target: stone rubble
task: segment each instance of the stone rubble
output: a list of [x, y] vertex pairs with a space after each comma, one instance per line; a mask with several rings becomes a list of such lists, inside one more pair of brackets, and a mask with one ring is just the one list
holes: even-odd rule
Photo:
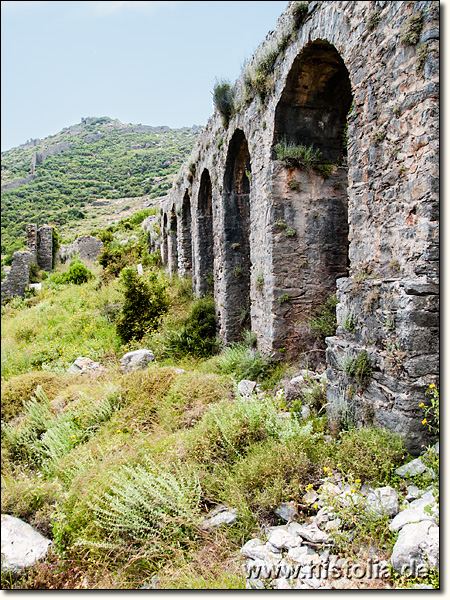
[[[326, 505], [332, 498], [343, 506], [351, 506], [350, 499], [372, 513], [375, 518], [386, 514], [391, 520], [389, 530], [400, 532], [390, 560], [392, 567], [399, 572], [411, 566], [411, 560], [418, 568], [439, 568], [439, 543], [438, 508], [431, 489], [421, 490], [416, 486], [409, 486], [408, 496], [412, 501], [405, 500], [400, 508], [399, 492], [389, 486], [374, 488], [364, 484], [358, 492], [342, 482], [334, 483], [326, 478], [318, 492], [309, 489], [302, 500], [306, 504], [322, 507], [306, 522], [300, 522], [296, 502], [284, 503], [275, 510], [276, 515], [288, 522], [284, 525], [271, 527], [266, 531], [266, 541], [256, 538], [247, 541], [240, 550], [245, 559], [244, 571], [247, 577], [246, 589], [355, 589], [359, 587], [357, 575], [349, 576], [349, 561], [333, 553], [333, 535], [340, 530], [341, 522], [337, 510]], [[371, 567], [380, 579], [390, 573], [387, 561], [374, 561]], [[357, 574], [358, 565], [354, 563], [352, 567]]]

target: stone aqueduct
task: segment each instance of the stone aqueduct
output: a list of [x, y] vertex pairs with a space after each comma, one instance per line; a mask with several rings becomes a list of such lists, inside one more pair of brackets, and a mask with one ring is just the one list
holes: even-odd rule
[[[338, 329], [334, 337], [327, 338], [327, 398], [330, 409], [356, 415], [358, 423], [373, 423], [404, 434], [411, 452], [417, 454], [426, 440], [421, 403], [427, 401], [427, 386], [437, 381], [439, 365], [438, 268], [439, 157], [438, 71], [439, 2], [310, 2], [302, 25], [293, 26], [296, 1], [292, 1], [247, 65], [241, 78], [234, 84], [236, 110], [227, 124], [216, 110], [201, 134], [189, 160], [182, 168], [167, 199], [161, 205], [160, 234], [153, 237], [153, 248], [159, 248], [170, 273], [192, 276], [196, 295], [214, 292], [221, 335], [225, 345], [239, 339], [243, 328], [252, 327], [262, 353], [299, 352], [305, 349], [306, 321], [331, 294], [337, 294]], [[303, 169], [279, 161], [273, 147], [281, 141], [318, 148], [334, 167], [328, 177], [314, 169]], [[282, 46], [265, 94], [248, 95], [248, 82], [269, 53]], [[352, 360], [359, 357], [369, 362], [367, 381], [351, 372]]]

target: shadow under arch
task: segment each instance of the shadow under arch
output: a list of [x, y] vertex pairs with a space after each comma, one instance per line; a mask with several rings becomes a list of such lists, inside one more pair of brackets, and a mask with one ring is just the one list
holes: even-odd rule
[[[336, 289], [336, 279], [348, 275], [349, 234], [348, 217], [347, 118], [352, 105], [352, 93], [349, 73], [342, 58], [334, 46], [323, 40], [317, 40], [306, 45], [294, 61], [276, 109], [272, 157], [275, 162], [273, 170], [272, 185], [274, 203], [273, 220], [274, 248], [274, 305], [278, 318], [278, 330], [275, 338], [280, 345], [306, 350], [316, 341], [308, 338], [307, 321]], [[281, 145], [286, 154], [298, 152], [300, 147], [321, 152], [321, 158], [315, 162], [296, 160], [282, 160], [276, 144]]]
[[250, 310], [250, 275], [251, 271], [250, 248], [250, 196], [251, 174], [250, 155], [247, 141], [244, 133], [241, 129], [237, 129], [232, 136], [229, 146], [225, 168], [223, 187], [223, 218], [224, 228], [223, 245], [225, 294], [223, 300], [222, 323], [222, 334], [225, 344], [241, 339], [243, 330], [251, 327]]
[[213, 220], [212, 195], [212, 186], [210, 174], [208, 170], [204, 169], [201, 176], [198, 196], [197, 211], [198, 241], [198, 273], [196, 273], [196, 292], [200, 296], [210, 293], [214, 294], [214, 243]]

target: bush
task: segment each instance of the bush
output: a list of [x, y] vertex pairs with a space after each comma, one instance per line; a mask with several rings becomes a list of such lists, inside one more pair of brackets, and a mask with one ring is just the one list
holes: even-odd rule
[[130, 541], [143, 542], [156, 547], [169, 540], [173, 542], [177, 535], [182, 534], [183, 539], [186, 539], [187, 530], [195, 524], [199, 513], [201, 488], [194, 472], [188, 472], [179, 465], [173, 465], [171, 472], [165, 467], [150, 463], [146, 466], [140, 465], [133, 467], [123, 466], [117, 473], [108, 491], [94, 499], [92, 506], [96, 519], [95, 523], [111, 541], [113, 546], [128, 545]]
[[233, 466], [227, 478], [219, 482], [218, 491], [223, 490], [222, 501], [237, 503], [239, 496], [243, 497], [250, 509], [258, 515], [259, 519], [271, 518], [274, 510], [281, 502], [292, 501], [299, 501], [302, 488], [312, 481], [321, 478], [320, 465], [312, 462], [302, 448], [302, 445], [293, 440], [281, 443], [277, 440], [271, 440], [255, 444], [244, 459], [238, 460]]
[[121, 281], [124, 288], [124, 302], [121, 309], [121, 314], [116, 325], [116, 331], [124, 343], [134, 340], [140, 340], [146, 334], [156, 329], [163, 314], [167, 312], [169, 304], [169, 300], [167, 292], [167, 284], [158, 273], [153, 271], [147, 276], [139, 275], [134, 267], [128, 267], [122, 270]]
[[317, 336], [321, 338], [333, 336], [335, 335], [337, 324], [336, 312], [337, 300], [336, 296], [330, 296], [323, 305], [320, 306], [315, 317], [308, 318], [311, 329]]
[[270, 371], [270, 364], [268, 358], [261, 356], [258, 350], [249, 347], [243, 342], [237, 342], [226, 348], [222, 354], [218, 358], [217, 365], [221, 373], [233, 375], [238, 380], [245, 379], [256, 380], [265, 376]]
[[222, 80], [216, 83], [213, 90], [213, 101], [215, 109], [218, 111], [222, 118], [224, 127], [227, 127], [229, 120], [232, 115], [234, 108], [234, 99], [232, 87], [228, 81]]
[[212, 406], [200, 422], [191, 430], [186, 438], [186, 453], [194, 459], [212, 467], [215, 461], [231, 464], [245, 457], [253, 444], [273, 439], [285, 444], [294, 439], [301, 446], [317, 446], [318, 434], [313, 433], [313, 425], [309, 422], [305, 424], [293, 419], [279, 419], [275, 401], [269, 398], [263, 399], [253, 397], [242, 399], [238, 398], [234, 403], [222, 402]]
[[182, 324], [175, 330], [170, 330], [166, 332], [163, 342], [164, 346], [163, 355], [168, 357], [179, 358], [189, 355], [203, 358], [211, 356], [218, 351], [220, 344], [217, 337], [217, 321], [215, 311], [214, 299], [210, 297], [205, 297], [197, 299], [193, 302], [188, 316]]
[[231, 396], [231, 385], [217, 375], [193, 373], [186, 372], [176, 378], [169, 392], [158, 407], [158, 417], [165, 427], [175, 430], [181, 427], [189, 427], [194, 425], [203, 415], [211, 404], [217, 403], [227, 397]]
[[334, 457], [345, 473], [351, 473], [355, 477], [372, 484], [388, 484], [393, 471], [401, 462], [405, 454], [402, 438], [397, 434], [373, 427], [363, 428], [354, 429], [341, 433]]
[[60, 284], [71, 283], [77, 285], [83, 284], [90, 280], [93, 276], [92, 272], [87, 267], [80, 259], [73, 259], [70, 263], [68, 271], [61, 273], [53, 273], [48, 280], [53, 283]]

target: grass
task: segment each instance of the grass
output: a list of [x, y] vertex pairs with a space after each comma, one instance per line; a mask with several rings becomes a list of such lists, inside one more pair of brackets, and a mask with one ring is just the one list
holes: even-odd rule
[[[2, 510], [26, 520], [54, 541], [53, 555], [15, 581], [1, 580], [6, 589], [245, 589], [240, 548], [249, 538], [261, 536], [267, 526], [280, 523], [273, 510], [283, 501], [299, 502], [306, 488], [320, 485], [325, 469], [347, 477], [359, 477], [375, 485], [391, 481], [392, 472], [404, 455], [400, 439], [378, 430], [351, 429], [330, 441], [325, 438], [327, 427], [324, 417], [301, 421], [293, 411], [290, 418], [281, 418], [280, 412], [285, 410], [275, 392], [289, 367], [287, 362], [273, 362], [255, 349], [255, 335], [247, 331], [244, 340], [205, 358], [187, 343], [187, 331], [202, 331], [202, 314], [211, 316], [211, 299], [193, 300], [191, 281], [175, 278], [168, 285], [169, 309], [156, 332], [146, 334], [140, 344], [154, 350], [159, 362], [142, 371], [122, 374], [117, 360], [137, 343], [122, 345], [104, 307], [124, 301], [117, 277], [104, 280], [96, 267], [93, 279], [80, 285], [45, 283], [39, 297], [10, 303], [2, 310], [4, 420], [2, 442]], [[201, 521], [211, 509], [222, 503], [237, 509], [239, 518], [233, 526], [213, 531], [202, 530]], [[80, 354], [100, 360], [106, 370], [95, 376], [66, 375], [66, 367]], [[240, 379], [255, 379], [265, 391], [243, 399], [235, 388]], [[360, 530], [363, 539], [374, 544], [385, 534], [385, 524], [369, 524]], [[184, 332], [182, 350], [178, 354], [166, 350], [174, 331]], [[304, 393], [305, 400], [323, 406], [323, 385]]]
[[278, 160], [282, 162], [285, 167], [298, 167], [307, 170], [313, 169], [320, 174], [326, 179], [330, 177], [336, 166], [324, 159], [321, 151], [312, 146], [308, 146], [301, 144], [297, 144], [284, 140], [273, 146]]

